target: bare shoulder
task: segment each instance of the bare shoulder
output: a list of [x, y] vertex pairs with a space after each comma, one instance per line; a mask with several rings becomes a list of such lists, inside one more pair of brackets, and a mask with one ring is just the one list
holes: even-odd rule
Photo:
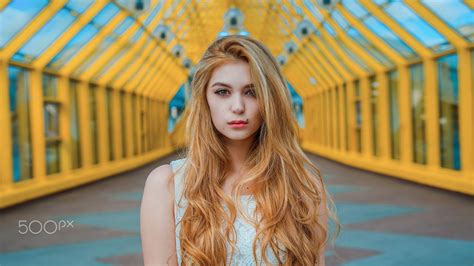
[[140, 226], [142, 245], [142, 249], [145, 265], [163, 264], [170, 263], [175, 266], [176, 260], [175, 235], [174, 210], [173, 208], [174, 196], [173, 173], [170, 165], [165, 164], [153, 170], [148, 176], [146, 181], [141, 204], [140, 221]]
[[158, 186], [166, 184], [169, 182], [173, 174], [171, 166], [169, 164], [165, 164], [158, 167], [151, 171], [147, 178], [145, 186], [149, 185], [150, 186]]

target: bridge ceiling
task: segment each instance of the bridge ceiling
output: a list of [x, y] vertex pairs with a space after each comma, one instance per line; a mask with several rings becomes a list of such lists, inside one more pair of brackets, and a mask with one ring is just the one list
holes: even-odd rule
[[16, 65], [97, 85], [140, 94], [169, 101], [187, 78], [208, 45], [218, 37], [228, 34], [247, 34], [264, 42], [278, 59], [286, 76], [303, 98], [309, 97], [320, 89], [402, 66], [415, 63], [460, 49], [472, 48], [474, 39], [474, 1], [467, 0], [437, 1], [426, 0], [418, 1], [358, 0], [328, 1], [281, 0], [203, 1], [119, 0], [113, 1], [95, 0], [60, 0], [10, 1], [0, 0], [0, 63]]

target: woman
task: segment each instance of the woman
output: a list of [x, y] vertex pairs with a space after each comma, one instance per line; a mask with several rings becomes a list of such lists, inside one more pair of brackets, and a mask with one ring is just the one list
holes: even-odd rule
[[228, 36], [212, 43], [197, 66], [192, 83], [192, 95], [187, 111], [187, 157], [159, 167], [150, 174], [146, 182], [141, 209], [141, 236], [145, 264], [183, 265], [324, 265], [324, 251], [328, 236], [327, 221], [332, 212], [327, 208], [328, 197], [320, 173], [300, 148], [297, 139], [297, 125], [291, 106], [290, 95], [278, 65], [265, 46], [252, 38], [240, 36]]

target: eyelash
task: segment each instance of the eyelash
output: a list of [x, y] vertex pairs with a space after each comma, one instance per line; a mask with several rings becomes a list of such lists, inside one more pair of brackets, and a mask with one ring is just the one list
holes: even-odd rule
[[[223, 92], [229, 92], [229, 90], [225, 89], [218, 89], [220, 90], [216, 90], [215, 93], [215, 94], [223, 96], [225, 95], [220, 93]], [[249, 92], [253, 93], [250, 95], [253, 97], [257, 96], [256, 95], [254, 90], [250, 90], [245, 93]]]

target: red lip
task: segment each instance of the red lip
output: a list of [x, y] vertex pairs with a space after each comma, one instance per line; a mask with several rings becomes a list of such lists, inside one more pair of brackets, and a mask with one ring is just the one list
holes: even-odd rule
[[247, 124], [248, 122], [241, 120], [234, 120], [230, 122], [227, 124], [232, 124], [230, 125], [235, 124]]

